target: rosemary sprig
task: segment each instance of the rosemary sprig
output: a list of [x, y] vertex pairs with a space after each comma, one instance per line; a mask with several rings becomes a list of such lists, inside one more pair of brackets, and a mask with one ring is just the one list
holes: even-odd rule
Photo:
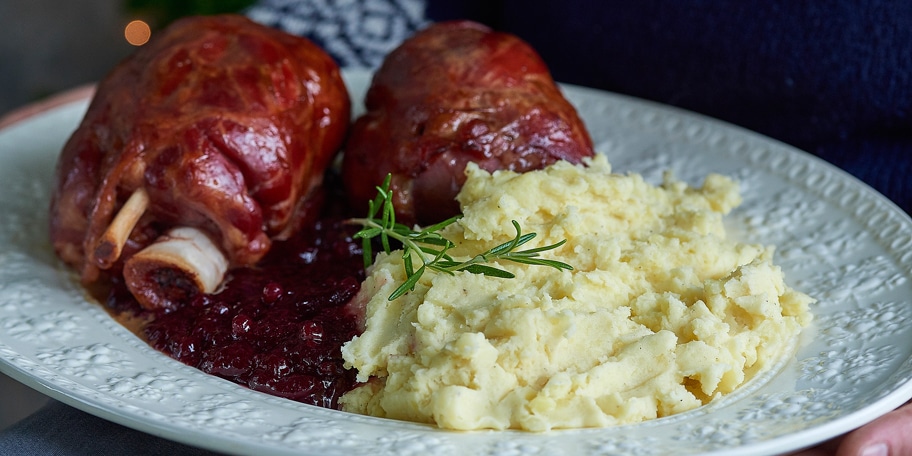
[[477, 255], [466, 261], [455, 261], [447, 252], [456, 245], [438, 232], [459, 219], [459, 215], [417, 231], [396, 221], [390, 188], [391, 176], [387, 175], [382, 185], [377, 188], [378, 194], [369, 204], [368, 217], [352, 219], [348, 222], [364, 226], [354, 237], [362, 239], [365, 267], [373, 262], [372, 239], [379, 237], [382, 248], [387, 254], [392, 251], [390, 238], [402, 243], [404, 267], [407, 279], [387, 298], [391, 301], [414, 289], [422, 274], [429, 269], [450, 274], [456, 271], [461, 271], [503, 278], [515, 278], [514, 273], [486, 264], [496, 260], [506, 260], [523, 264], [547, 266], [559, 269], [573, 270], [571, 265], [558, 261], [539, 258], [541, 252], [555, 249], [564, 244], [566, 239], [551, 245], [525, 250], [516, 249], [532, 240], [537, 233], [523, 234], [519, 225], [514, 219], [512, 223], [516, 231], [516, 236], [511, 240]]

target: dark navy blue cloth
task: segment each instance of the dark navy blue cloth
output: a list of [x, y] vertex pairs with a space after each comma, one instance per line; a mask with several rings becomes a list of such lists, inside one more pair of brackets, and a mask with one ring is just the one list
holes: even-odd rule
[[428, 2], [426, 14], [432, 20], [470, 18], [522, 37], [540, 52], [557, 80], [645, 98], [697, 112], [751, 129], [814, 154], [852, 173], [912, 214], [912, 2], [905, 0], [836, 0], [821, 2], [782, 0], [693, 0], [684, 2], [665, 0], [581, 0], [569, 1], [474, 0], [461, 2]]
[[[688, 109], [751, 129], [810, 152], [850, 172], [912, 214], [912, 0], [834, 0], [823, 2], [784, 0], [625, 0], [577, 0], [573, 1], [505, 0], [430, 1], [416, 0], [358, 0], [342, 2], [315, 0], [260, 0], [248, 13], [255, 20], [317, 40], [345, 67], [375, 67], [387, 51], [429, 20], [472, 19], [522, 37], [540, 52], [558, 81], [613, 91]], [[44, 410], [0, 433], [0, 454], [201, 454], [205, 452], [125, 428], [54, 402]]]

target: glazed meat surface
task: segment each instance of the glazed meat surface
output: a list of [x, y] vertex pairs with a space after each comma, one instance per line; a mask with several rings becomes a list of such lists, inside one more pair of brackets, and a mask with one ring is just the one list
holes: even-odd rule
[[375, 74], [365, 100], [367, 113], [355, 122], [344, 150], [343, 177], [352, 203], [360, 207], [377, 193], [375, 189], [388, 174], [392, 174], [392, 188], [396, 193], [395, 205], [400, 221], [426, 224], [444, 219], [459, 212], [454, 198], [465, 179], [463, 171], [467, 162], [475, 162], [485, 170], [509, 169], [520, 172], [541, 168], [561, 159], [576, 162], [593, 154], [592, 141], [575, 110], [556, 86], [545, 64], [531, 47], [516, 36], [497, 32], [474, 22], [456, 21], [435, 24], [413, 36], [390, 54]]
[[[119, 264], [173, 226], [188, 226], [202, 229], [222, 251], [231, 267], [256, 263], [269, 249], [273, 239], [284, 239], [295, 229], [296, 211], [320, 183], [325, 169], [341, 144], [349, 122], [349, 98], [337, 66], [329, 56], [310, 41], [259, 25], [239, 15], [184, 18], [154, 36], [152, 41], [121, 63], [100, 83], [84, 119], [64, 147], [58, 163], [50, 216], [50, 235], [58, 256], [81, 271], [83, 282], [95, 282], [103, 271], [116, 272]], [[96, 253], [99, 240], [125, 202], [138, 189], [148, 194], [148, 203], [115, 264]]]

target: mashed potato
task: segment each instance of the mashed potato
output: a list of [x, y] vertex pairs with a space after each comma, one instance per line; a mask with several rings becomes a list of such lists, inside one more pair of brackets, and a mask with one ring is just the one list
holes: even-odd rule
[[457, 244], [453, 255], [466, 258], [513, 238], [512, 220], [539, 236], [523, 248], [547, 245], [566, 239], [568, 243], [543, 255], [573, 265], [573, 271], [505, 262], [498, 265], [516, 274], [511, 280], [464, 273], [425, 273], [415, 290], [391, 302], [386, 299], [405, 279], [400, 252], [379, 255], [357, 299], [366, 307], [365, 331], [343, 347], [343, 358], [365, 384], [342, 397], [344, 410], [370, 415], [430, 423], [449, 429], [522, 429], [531, 431], [634, 423], [692, 409], [732, 391], [783, 356], [802, 327], [811, 321], [808, 306], [812, 299], [784, 284], [782, 271], [772, 263], [773, 248], [728, 240], [721, 218], [741, 202], [736, 183], [720, 175], [708, 175], [701, 188], [692, 188], [667, 176], [662, 186], [649, 185], [640, 176], [612, 174], [605, 156], [597, 156], [586, 167], [560, 162], [545, 170], [520, 174], [505, 172], [487, 173], [470, 164], [467, 182], [458, 197], [465, 216], [443, 234]]

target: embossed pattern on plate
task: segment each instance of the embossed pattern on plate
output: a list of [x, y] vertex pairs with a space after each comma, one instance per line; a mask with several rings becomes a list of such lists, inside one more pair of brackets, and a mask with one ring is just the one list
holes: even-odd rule
[[[731, 175], [741, 183], [745, 202], [727, 219], [733, 237], [777, 246], [777, 260], [791, 285], [816, 297], [814, 324], [803, 333], [794, 355], [731, 395], [693, 411], [640, 424], [613, 428], [558, 431], [542, 434], [499, 432], [454, 433], [418, 424], [371, 418], [313, 407], [254, 392], [180, 364], [151, 349], [111, 319], [100, 307], [86, 300], [75, 276], [57, 261], [47, 241], [47, 208], [56, 156], [88, 106], [85, 99], [30, 118], [0, 131], [0, 248], [0, 371], [75, 407], [140, 430], [226, 453], [346, 455], [356, 453], [379, 455], [471, 454], [492, 455], [535, 454], [695, 454], [702, 453], [775, 454], [807, 446], [853, 429], [905, 402], [912, 394], [912, 292], [912, 220], [889, 201], [845, 173], [809, 155], [750, 132], [714, 120], [648, 102], [584, 88], [565, 86], [565, 92], [583, 116], [597, 145], [618, 172], [637, 171], [656, 184], [667, 169], [696, 186], [709, 171]], [[370, 76], [362, 71], [345, 73], [354, 100], [361, 100]]]

